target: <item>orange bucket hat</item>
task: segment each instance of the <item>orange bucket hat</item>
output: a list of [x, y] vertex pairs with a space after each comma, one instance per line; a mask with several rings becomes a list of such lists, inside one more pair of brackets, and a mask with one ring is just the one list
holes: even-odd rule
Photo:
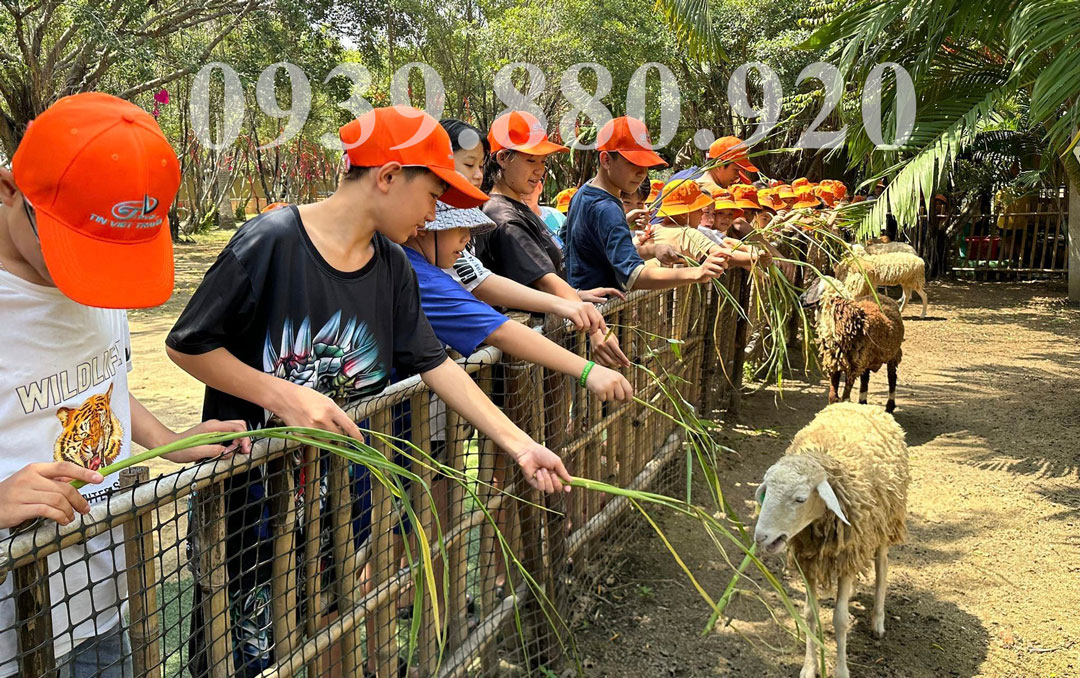
[[812, 208], [820, 207], [822, 201], [814, 194], [814, 187], [805, 184], [795, 188], [796, 200], [792, 207], [793, 209]]
[[821, 199], [830, 208], [835, 206], [836, 198], [833, 188], [830, 186], [820, 184], [814, 188], [814, 195]]
[[564, 214], [568, 212], [571, 200], [578, 190], [576, 187], [572, 187], [563, 190], [557, 193], [555, 197], [555, 206], [556, 210]]
[[13, 181], [32, 209], [46, 267], [58, 289], [69, 298], [84, 305], [108, 308], [140, 308], [161, 305], [172, 295], [174, 276], [173, 252], [167, 214], [181, 184], [180, 170], [176, 155], [154, 118], [136, 105], [107, 94], [94, 92], [64, 97], [42, 112], [28, 127], [12, 159]]
[[677, 180], [662, 191], [663, 198], [658, 211], [658, 216], [671, 216], [690, 213], [703, 209], [711, 203], [713, 199], [708, 193], [703, 192], [696, 182], [692, 180]]
[[791, 185], [793, 189], [797, 189], [803, 186], [813, 186], [814, 184], [805, 177], [800, 177], [792, 181]]
[[546, 155], [559, 152], [568, 152], [569, 148], [550, 141], [546, 132], [538, 119], [530, 113], [522, 111], [510, 111], [493, 122], [488, 134], [491, 153], [506, 149], [510, 149], [531, 155]]
[[792, 186], [786, 184], [782, 184], [775, 188], [777, 197], [789, 203], [796, 200], [797, 196]]
[[787, 205], [777, 194], [776, 188], [760, 189], [757, 195], [759, 203], [763, 208], [769, 209], [775, 211], [785, 209]]
[[662, 180], [655, 179], [650, 181], [650, 192], [646, 202], [652, 204], [660, 194], [665, 184]]
[[726, 136], [715, 140], [709, 147], [708, 155], [709, 159], [719, 159], [725, 163], [732, 162], [742, 169], [751, 172], [759, 172], [758, 168], [750, 162], [747, 153], [748, 148], [743, 140], [734, 136]]
[[714, 206], [716, 210], [732, 210], [736, 212], [737, 217], [743, 216], [743, 211], [736, 202], [730, 191], [726, 190], [720, 190], [714, 197]]
[[754, 186], [745, 184], [735, 184], [730, 187], [730, 192], [737, 207], [743, 209], [761, 209], [761, 205], [759, 204], [757, 195], [758, 191]]

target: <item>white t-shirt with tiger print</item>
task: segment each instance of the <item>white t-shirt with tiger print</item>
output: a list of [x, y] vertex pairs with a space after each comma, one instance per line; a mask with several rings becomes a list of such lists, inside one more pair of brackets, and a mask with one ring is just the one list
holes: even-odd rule
[[[0, 269], [0, 403], [0, 479], [5, 479], [30, 463], [66, 460], [95, 469], [130, 455], [131, 429], [127, 374], [131, 367], [127, 312], [87, 307], [72, 301], [56, 289], [33, 284]], [[121, 528], [49, 556], [52, 619], [56, 656], [61, 659], [78, 642], [113, 629], [120, 619], [120, 603], [126, 594]], [[0, 587], [0, 677], [17, 673], [13, 576], [9, 573]], [[101, 487], [87, 486], [81, 491], [88, 496], [117, 480], [113, 475]], [[6, 544], [9, 530], [0, 530], [0, 543]]]

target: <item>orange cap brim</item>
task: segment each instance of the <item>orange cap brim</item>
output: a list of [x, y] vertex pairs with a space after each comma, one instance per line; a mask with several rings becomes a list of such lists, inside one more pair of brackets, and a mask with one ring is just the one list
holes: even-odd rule
[[513, 148], [513, 150], [530, 155], [547, 155], [555, 153], [567, 152], [570, 150], [567, 146], [560, 145], [545, 139], [533, 146], [529, 147]]
[[649, 150], [619, 150], [618, 153], [631, 163], [639, 167], [645, 167], [649, 168], [660, 167], [667, 167], [668, 164], [663, 158], [653, 151]]
[[738, 208], [747, 209], [761, 209], [760, 205], [751, 201], [743, 199], [745, 200], [736, 200], [735, 203]]
[[567, 214], [568, 213], [569, 205], [558, 205], [557, 207], [556, 205], [556, 210], [560, 212], [560, 213]]
[[43, 255], [52, 280], [64, 295], [83, 305], [104, 308], [127, 309], [155, 307], [165, 303], [172, 294], [174, 278], [173, 250], [170, 229], [163, 223], [156, 236], [146, 242], [126, 244], [109, 243], [76, 231], [37, 207], [36, 217]]
[[792, 206], [793, 209], [810, 208], [818, 208], [821, 204], [820, 200], [815, 197], [813, 201], [809, 201], [802, 199], [797, 200]]
[[439, 199], [452, 207], [463, 208], [477, 207], [488, 200], [489, 196], [469, 182], [465, 177], [455, 170], [428, 165], [428, 169], [450, 186]]

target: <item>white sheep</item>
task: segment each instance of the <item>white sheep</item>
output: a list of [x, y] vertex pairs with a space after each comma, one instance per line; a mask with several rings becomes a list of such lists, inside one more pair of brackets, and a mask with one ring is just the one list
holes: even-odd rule
[[922, 301], [922, 318], [927, 316], [928, 300], [925, 290], [925, 262], [917, 254], [902, 252], [873, 253], [861, 245], [852, 245], [851, 255], [836, 267], [836, 277], [844, 281], [846, 285], [856, 285], [853, 289], [856, 297], [870, 294], [870, 287], [899, 286], [903, 288], [903, 294], [899, 302], [901, 313], [913, 292], [918, 293]]
[[865, 244], [865, 250], [870, 254], [874, 254], [895, 253], [900, 252], [918, 256], [917, 250], [912, 246], [906, 243], [893, 241], [889, 242], [873, 242]]
[[[904, 432], [891, 415], [878, 408], [841, 403], [828, 406], [794, 437], [784, 456], [767, 470], [756, 495], [762, 508], [754, 532], [760, 553], [775, 554], [788, 547], [789, 561], [799, 565], [809, 584], [804, 615], [808, 628], [813, 631], [816, 619], [810, 600], [818, 591], [838, 582], [833, 618], [837, 650], [835, 678], [848, 678], [846, 643], [849, 626], [848, 604], [855, 578], [868, 570], [871, 562], [875, 563], [876, 583], [871, 622], [872, 635], [879, 638], [884, 635], [884, 610], [889, 546], [903, 542], [906, 536], [905, 517], [909, 481], [908, 452]], [[814, 678], [818, 674], [814, 637], [808, 633], [804, 664], [799, 678]]]

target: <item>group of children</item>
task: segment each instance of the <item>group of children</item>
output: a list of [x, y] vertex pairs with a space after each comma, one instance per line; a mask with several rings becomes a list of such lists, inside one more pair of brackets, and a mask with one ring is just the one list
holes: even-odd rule
[[[840, 182], [753, 186], [744, 172], [755, 172], [740, 141], [729, 136], [712, 145], [708, 172], [691, 167], [662, 184], [647, 175], [666, 164], [651, 147], [644, 123], [631, 117], [616, 118], [599, 131], [597, 176], [579, 189], [558, 194], [555, 210], [538, 205], [548, 156], [570, 150], [551, 141], [535, 116], [515, 110], [499, 118], [486, 133], [460, 120], [437, 120], [407, 107], [377, 108], [340, 128], [346, 168], [334, 194], [314, 204], [280, 206], [246, 222], [220, 253], [167, 337], [166, 351], [174, 363], [206, 385], [201, 424], [181, 435], [166, 428], [128, 392], [127, 373], [132, 366], [125, 309], [160, 305], [172, 292], [173, 264], [167, 213], [181, 182], [175, 154], [150, 114], [111, 96], [94, 93], [62, 98], [29, 126], [8, 169], [0, 167], [0, 307], [5, 310], [1, 411], [7, 447], [0, 460], [0, 527], [5, 531], [35, 517], [67, 524], [90, 506], [68, 481], [103, 482], [99, 469], [129, 454], [132, 440], [150, 449], [194, 432], [255, 430], [275, 418], [288, 425], [320, 428], [362, 439], [362, 432], [341, 405], [381, 392], [391, 382], [418, 373], [434, 394], [508, 454], [531, 485], [545, 493], [568, 491], [571, 476], [560, 458], [513, 423], [446, 352], [447, 347], [466, 357], [483, 343], [570, 377], [601, 400], [630, 401], [634, 388], [618, 370], [631, 365], [596, 305], [638, 289], [658, 289], [713, 280], [731, 266], [765, 265], [778, 253], [757, 228], [797, 208], [839, 204], [847, 198]], [[52, 597], [55, 650], [69, 676], [130, 676], [130, 654], [121, 619], [123, 552], [114, 534], [106, 533], [50, 557]], [[264, 469], [260, 467], [227, 480], [227, 566], [236, 675], [257, 675], [274, 661], [267, 597], [271, 559]], [[583, 358], [506, 316], [504, 309], [559, 316], [589, 337], [590, 359]], [[0, 584], [0, 677], [17, 672], [12, 582]], [[166, 458], [183, 464], [251, 448], [246, 439], [173, 453]], [[189, 668], [195, 676], [207, 671], [199, 614], [195, 614]]]

